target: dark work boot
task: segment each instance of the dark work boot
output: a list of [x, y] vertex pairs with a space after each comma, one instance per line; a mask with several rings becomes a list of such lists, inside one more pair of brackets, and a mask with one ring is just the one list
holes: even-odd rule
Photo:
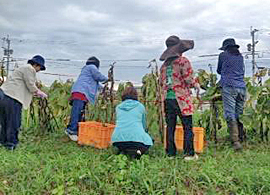
[[242, 142], [246, 140], [246, 134], [244, 130], [243, 124], [241, 123], [239, 119], [237, 119], [238, 128], [239, 134], [239, 141]]
[[239, 133], [237, 121], [230, 121], [229, 120], [228, 125], [230, 132], [230, 136], [231, 140], [234, 150], [236, 150], [237, 151], [242, 149], [242, 146], [240, 142], [239, 141]]

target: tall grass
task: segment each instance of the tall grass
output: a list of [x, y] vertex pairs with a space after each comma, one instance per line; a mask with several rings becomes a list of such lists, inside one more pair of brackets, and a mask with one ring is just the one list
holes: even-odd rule
[[175, 159], [169, 159], [165, 154], [162, 146], [157, 144], [149, 150], [149, 155], [145, 155], [139, 160], [130, 160], [126, 156], [113, 154], [113, 149], [104, 150], [100, 150], [89, 147], [80, 147], [76, 143], [69, 141], [63, 132], [57, 132], [39, 137], [35, 136], [32, 132], [23, 131], [21, 134], [19, 147], [13, 152], [7, 151], [2, 147], [0, 147], [0, 194], [76, 194], [269, 194], [270, 190], [270, 147], [267, 145], [252, 145], [246, 144], [243, 152], [235, 153], [227, 144], [218, 144], [216, 153], [212, 146], [208, 147], [200, 157], [198, 161], [190, 162], [185, 162], [180, 153]]

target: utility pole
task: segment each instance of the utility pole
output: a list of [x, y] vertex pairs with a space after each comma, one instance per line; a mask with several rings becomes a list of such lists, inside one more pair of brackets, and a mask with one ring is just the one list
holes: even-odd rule
[[5, 37], [1, 39], [5, 42], [6, 42], [7, 46], [8, 47], [2, 47], [4, 50], [4, 58], [8, 59], [7, 60], [7, 68], [6, 66], [7, 70], [7, 75], [8, 77], [9, 70], [9, 66], [11, 55], [13, 54], [13, 50], [11, 49], [10, 48], [10, 44], [11, 42], [9, 38], [9, 36], [8, 34], [6, 39]]
[[3, 58], [0, 62], [1, 64], [1, 68], [0, 66], [1, 70], [1, 74], [0, 77], [1, 75], [0, 80], [0, 84], [1, 86], [5, 79], [4, 76], [4, 60]]
[[[254, 86], [255, 82], [255, 78], [254, 80], [255, 72], [256, 65], [255, 58], [255, 46], [258, 42], [259, 41], [255, 41], [255, 33], [259, 31], [260, 30], [254, 29], [253, 30], [251, 25], [251, 32], [252, 42], [251, 46], [252, 62], [252, 81]], [[249, 46], [248, 47], [249, 49]]]

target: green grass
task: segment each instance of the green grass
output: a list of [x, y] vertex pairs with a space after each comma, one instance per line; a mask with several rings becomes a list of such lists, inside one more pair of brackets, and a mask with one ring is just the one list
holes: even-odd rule
[[130, 160], [126, 156], [113, 154], [113, 149], [104, 150], [100, 150], [89, 147], [81, 147], [73, 142], [67, 141], [66, 136], [61, 132], [38, 137], [24, 131], [21, 134], [19, 147], [13, 152], [7, 151], [2, 147], [0, 147], [0, 195], [5, 194], [58, 194], [129, 194], [270, 194], [270, 146], [266, 144], [249, 145], [245, 144], [243, 152], [236, 153], [227, 144], [218, 144], [216, 151], [214, 146], [210, 145], [200, 156], [199, 161], [189, 162], [185, 162], [180, 153], [175, 159], [169, 159], [165, 154], [161, 144], [157, 144], [149, 151], [149, 155], [145, 155], [139, 160]]

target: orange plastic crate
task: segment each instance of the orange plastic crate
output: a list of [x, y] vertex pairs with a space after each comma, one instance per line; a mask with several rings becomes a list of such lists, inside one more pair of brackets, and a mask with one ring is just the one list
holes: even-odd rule
[[[200, 153], [204, 152], [203, 151], [204, 143], [204, 128], [200, 127], [193, 127], [194, 138], [193, 145], [194, 143], [194, 148], [195, 152]], [[182, 126], [176, 126], [175, 135], [175, 142], [177, 150], [183, 150], [184, 141], [183, 128]], [[164, 139], [164, 145], [166, 149], [166, 134], [165, 132]]]
[[89, 121], [87, 122], [81, 122], [79, 123], [78, 140], [78, 144], [81, 145], [88, 145], [92, 146], [96, 148], [103, 149], [108, 148], [111, 142], [111, 136], [116, 125], [104, 123], [105, 126], [104, 127], [102, 123], [94, 121]]

